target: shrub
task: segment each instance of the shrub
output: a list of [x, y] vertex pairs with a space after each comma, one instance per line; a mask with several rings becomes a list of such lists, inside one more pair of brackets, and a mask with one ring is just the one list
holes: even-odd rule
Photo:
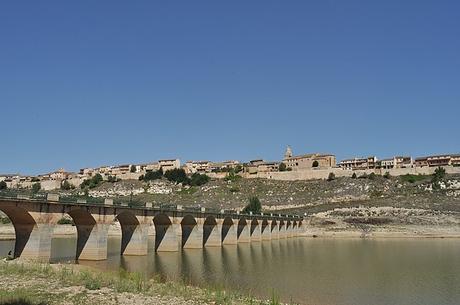
[[102, 176], [99, 174], [97, 174], [90, 179], [85, 179], [80, 186], [82, 188], [80, 189], [90, 188], [94, 188], [98, 186], [103, 180]]
[[190, 184], [190, 178], [188, 178], [186, 174], [184, 169], [171, 169], [173, 170], [169, 170], [164, 173], [165, 178], [172, 182], [186, 184]]
[[353, 173], [351, 177], [352, 179], [356, 179], [357, 177], [356, 173]]
[[66, 179], [61, 185], [61, 189], [66, 190], [76, 189], [75, 188], [75, 186], [67, 181]]
[[193, 173], [190, 180], [190, 185], [193, 186], [200, 186], [205, 184], [210, 181], [210, 177], [205, 174]]
[[426, 179], [427, 177], [424, 175], [417, 175], [408, 174], [400, 176], [400, 179], [404, 182], [414, 183], [418, 181], [422, 181]]
[[315, 168], [319, 166], [319, 162], [315, 160], [312, 164], [312, 167]]
[[389, 172], [385, 172], [385, 174], [383, 176], [384, 178], [389, 179], [391, 178], [391, 176]]
[[5, 181], [0, 181], [0, 190], [4, 190], [7, 189], [7, 185]]
[[41, 180], [37, 177], [33, 177], [31, 180], [31, 182], [38, 182]]
[[377, 179], [376, 178], [376, 174], [372, 172], [372, 174], [371, 172], [368, 176], [368, 179], [373, 180]]
[[60, 220], [58, 220], [57, 224], [62, 225], [74, 225], [74, 223], [72, 219], [66, 218], [65, 217], [61, 218]]
[[250, 213], [248, 212], [259, 213], [262, 211], [262, 206], [260, 201], [258, 197], [254, 196], [254, 197], [249, 198], [249, 204], [244, 208], [242, 212], [248, 214]]
[[288, 166], [287, 171], [292, 171], [292, 169], [293, 168], [289, 167]]
[[285, 163], [281, 162], [278, 167], [278, 169], [281, 173], [282, 172], [287, 170], [287, 167]]
[[156, 171], [147, 171], [145, 175], [143, 176], [143, 180], [146, 181], [161, 179], [163, 175], [163, 173], [161, 169], [160, 169]]
[[34, 183], [32, 186], [32, 191], [33, 193], [37, 193], [39, 192], [41, 188], [41, 184], [39, 183]]
[[107, 179], [108, 182], [113, 183], [117, 182], [121, 179], [118, 179], [116, 176], [112, 176], [110, 174]]
[[229, 190], [231, 193], [235, 193], [240, 191], [241, 190], [237, 187], [234, 186], [229, 189]]
[[330, 172], [332, 173], [329, 173], [329, 177], [328, 175], [327, 181], [330, 181], [335, 180], [336, 177], [334, 173]]
[[229, 172], [227, 176], [223, 179], [226, 181], [236, 181], [242, 178], [240, 177], [242, 176], [237, 175], [233, 172], [231, 172], [233, 171]]
[[446, 172], [444, 168], [440, 167], [438, 167], [435, 171], [433, 177], [433, 179], [437, 180], [441, 180], [441, 179], [445, 178], [446, 174]]
[[130, 170], [131, 173], [135, 173], [136, 171], [136, 166], [135, 165], [131, 165]]

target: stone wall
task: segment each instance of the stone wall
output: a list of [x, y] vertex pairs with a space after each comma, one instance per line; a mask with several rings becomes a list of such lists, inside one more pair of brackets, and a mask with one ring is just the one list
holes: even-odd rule
[[[296, 180], [304, 180], [327, 179], [330, 173], [334, 173], [336, 177], [351, 177], [355, 172], [357, 176], [365, 174], [369, 175], [371, 172], [381, 176], [387, 172], [392, 176], [399, 176], [409, 174], [419, 175], [417, 174], [429, 175], [433, 174], [437, 167], [420, 167], [418, 168], [410, 168], [388, 169], [380, 169], [358, 170], [354, 171], [337, 168], [325, 169], [317, 169], [297, 171], [275, 172], [270, 172], [258, 173], [254, 175], [245, 175], [245, 178], [263, 178], [267, 179], [291, 181]], [[460, 167], [445, 166], [447, 174], [460, 174]]]

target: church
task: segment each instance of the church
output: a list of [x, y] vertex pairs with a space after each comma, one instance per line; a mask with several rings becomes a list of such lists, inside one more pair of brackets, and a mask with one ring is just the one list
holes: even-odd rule
[[329, 154], [319, 154], [317, 153], [294, 156], [292, 152], [292, 148], [288, 145], [286, 149], [283, 161], [287, 168], [291, 168], [293, 171], [311, 169], [316, 169], [316, 168], [320, 169], [331, 168], [336, 166], [336, 159], [335, 155]]

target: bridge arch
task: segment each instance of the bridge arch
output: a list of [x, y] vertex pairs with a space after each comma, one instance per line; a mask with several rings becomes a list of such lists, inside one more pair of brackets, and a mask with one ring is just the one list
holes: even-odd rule
[[14, 253], [12, 253], [14, 258], [20, 257], [25, 248], [34, 229], [37, 225], [33, 217], [25, 209], [18, 207], [4, 207], [0, 206], [0, 210], [5, 213], [10, 220], [14, 228], [15, 232], [15, 240]]
[[155, 229], [155, 251], [157, 251], [166, 234], [168, 230], [172, 225], [172, 223], [170, 219], [167, 215], [163, 214], [157, 214], [153, 219], [153, 221]]
[[186, 215], [182, 218], [181, 223], [181, 229], [182, 233], [181, 236], [182, 238], [181, 243], [182, 247], [184, 247], [190, 237], [191, 234], [197, 224], [197, 222], [193, 216], [191, 215]]

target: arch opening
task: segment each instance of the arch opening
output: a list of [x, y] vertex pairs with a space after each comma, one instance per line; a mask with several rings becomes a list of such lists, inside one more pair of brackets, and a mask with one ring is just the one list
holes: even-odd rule
[[20, 257], [26, 246], [33, 231], [36, 226], [36, 223], [32, 216], [24, 209], [17, 207], [0, 207], [0, 210], [7, 216], [11, 223], [14, 229], [15, 235], [14, 249], [8, 251], [8, 256], [16, 258]]

